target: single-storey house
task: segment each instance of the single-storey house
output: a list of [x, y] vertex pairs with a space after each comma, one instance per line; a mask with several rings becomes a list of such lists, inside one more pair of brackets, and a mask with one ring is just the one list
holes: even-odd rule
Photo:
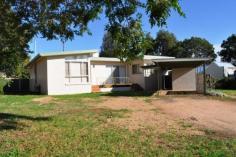
[[212, 77], [217, 80], [220, 80], [225, 78], [225, 71], [223, 66], [219, 66], [216, 62], [213, 62], [207, 66], [206, 69], [206, 74], [211, 76]]
[[226, 78], [235, 78], [236, 68], [233, 64], [224, 62], [213, 62], [207, 66], [206, 69], [206, 74], [207, 74], [216, 79], [216, 80], [220, 80]]
[[[28, 65], [30, 72], [30, 90], [33, 92], [39, 91], [44, 94], [53, 95], [74, 94], [79, 93], [102, 92], [116, 90], [129, 90], [133, 84], [147, 91], [167, 90], [176, 91], [198, 91], [199, 82], [197, 77], [196, 68], [210, 59], [206, 58], [192, 58], [186, 59], [162, 56], [155, 56], [145, 55], [143, 60], [136, 60], [131, 63], [125, 63], [116, 58], [99, 57], [99, 52], [96, 50], [87, 50], [83, 51], [63, 52], [54, 53], [40, 54], [33, 58]], [[200, 85], [202, 90], [204, 85], [202, 82]]]

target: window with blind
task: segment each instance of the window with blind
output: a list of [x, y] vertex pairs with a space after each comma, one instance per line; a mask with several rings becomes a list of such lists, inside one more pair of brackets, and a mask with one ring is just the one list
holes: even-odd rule
[[139, 64], [135, 64], [133, 65], [132, 66], [132, 74], [141, 74], [142, 72], [141, 68]]
[[69, 62], [65, 62], [65, 70], [66, 70], [65, 72], [66, 76], [64, 77], [69, 78], [69, 83], [71, 79], [76, 79], [77, 81], [75, 82], [84, 83], [88, 82], [88, 62], [71, 62], [67, 61]]

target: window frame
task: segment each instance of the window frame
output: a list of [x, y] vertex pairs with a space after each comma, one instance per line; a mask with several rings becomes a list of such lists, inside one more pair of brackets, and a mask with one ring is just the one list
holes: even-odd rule
[[[89, 65], [88, 61], [72, 61], [66, 60], [65, 63], [65, 78], [70, 79], [68, 80], [70, 84], [72, 78], [80, 78], [80, 83], [78, 84], [85, 84], [89, 83], [90, 79], [89, 81]], [[79, 64], [79, 67], [77, 68], [80, 68], [80, 75], [76, 76], [75, 74], [75, 76], [71, 76], [71, 69], [70, 71], [71, 66], [70, 65], [71, 63], [75, 63]], [[86, 68], [86, 75], [83, 75], [84, 71], [82, 69], [83, 66], [82, 65], [84, 64]], [[84, 78], [88, 80], [87, 81], [83, 81]], [[69, 67], [66, 67], [67, 66]]]
[[[142, 74], [141, 68], [140, 64], [132, 64], [132, 68], [131, 66], [132, 70], [132, 74]], [[134, 70], [135, 68], [136, 65], [136, 70]]]

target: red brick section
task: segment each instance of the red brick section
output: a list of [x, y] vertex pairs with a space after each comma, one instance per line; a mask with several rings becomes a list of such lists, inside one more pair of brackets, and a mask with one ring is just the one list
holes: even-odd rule
[[92, 85], [92, 92], [96, 93], [94, 92], [100, 92], [100, 88], [99, 85]]

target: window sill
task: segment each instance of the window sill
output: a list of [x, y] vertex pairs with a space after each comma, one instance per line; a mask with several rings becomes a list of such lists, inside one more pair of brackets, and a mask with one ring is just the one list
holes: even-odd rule
[[73, 86], [86, 85], [91, 85], [91, 83], [65, 83], [66, 86]]

